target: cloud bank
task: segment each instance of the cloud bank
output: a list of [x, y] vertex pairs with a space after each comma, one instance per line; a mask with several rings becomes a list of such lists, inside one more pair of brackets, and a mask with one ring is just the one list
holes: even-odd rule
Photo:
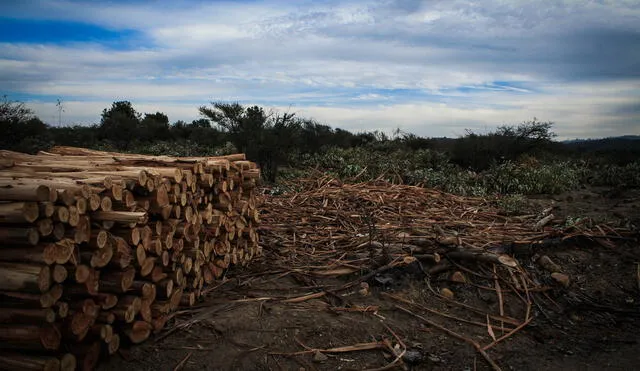
[[0, 3], [0, 93], [25, 100], [44, 120], [54, 122], [56, 98], [65, 100], [64, 123], [96, 123], [102, 110], [116, 100], [131, 100], [140, 112], [164, 111], [172, 120], [197, 118], [197, 107], [213, 100], [235, 101], [293, 110], [333, 126], [354, 130], [392, 130], [396, 128], [428, 136], [457, 136], [467, 128], [479, 130], [536, 118], [553, 122], [560, 138], [583, 138], [640, 133], [640, 3], [633, 1], [539, 1], [533, 4], [523, 1], [308, 1], [220, 2], [116, 1], [108, 2], [42, 0]]

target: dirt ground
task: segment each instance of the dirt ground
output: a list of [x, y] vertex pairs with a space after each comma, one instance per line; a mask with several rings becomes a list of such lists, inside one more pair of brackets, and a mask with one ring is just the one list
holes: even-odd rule
[[[434, 370], [488, 370], [492, 367], [471, 345], [434, 326], [439, 325], [483, 346], [494, 343], [490, 331], [497, 340], [527, 318], [525, 302], [509, 291], [507, 282], [502, 283], [503, 298], [498, 297], [491, 271], [471, 264], [461, 267], [467, 283], [454, 282], [444, 277], [429, 279], [422, 271], [411, 266], [394, 269], [368, 279], [368, 292], [359, 284], [348, 290], [296, 302], [284, 302], [282, 298], [314, 294], [319, 288], [345, 284], [355, 277], [318, 279], [278, 268], [269, 263], [269, 251], [248, 267], [230, 271], [225, 282], [211, 291], [206, 299], [195, 308], [178, 315], [163, 332], [143, 344], [124, 351], [101, 363], [99, 370], [350, 370], [383, 369]], [[502, 370], [630, 370], [640, 368], [640, 250], [636, 235], [636, 240], [621, 240], [611, 246], [588, 240], [536, 249], [535, 254], [549, 256], [570, 279], [568, 288], [558, 284], [527, 255], [515, 256], [545, 290], [533, 293], [530, 314], [532, 321], [485, 352]], [[556, 220], [588, 216], [598, 220], [617, 221], [637, 231], [640, 224], [640, 190], [584, 189], [564, 195], [531, 197], [532, 207], [547, 207], [553, 202]], [[453, 292], [453, 301], [439, 294], [444, 287]], [[357, 350], [345, 347], [358, 345], [375, 349]], [[500, 300], [504, 309], [500, 317]], [[393, 363], [397, 356], [402, 362]]]

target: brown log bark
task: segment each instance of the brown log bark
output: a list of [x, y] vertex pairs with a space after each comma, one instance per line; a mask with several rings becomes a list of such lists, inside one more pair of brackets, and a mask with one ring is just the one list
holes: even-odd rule
[[95, 295], [94, 294], [94, 299], [99, 306], [104, 310], [108, 310], [113, 308], [117, 305], [118, 301], [118, 296], [113, 294], [99, 293], [101, 294]]
[[127, 295], [120, 298], [117, 305], [111, 311], [116, 317], [116, 319], [122, 321], [126, 323], [132, 323], [135, 319], [136, 314], [139, 312], [142, 304], [141, 300], [138, 296]]
[[76, 196], [76, 201], [75, 205], [79, 213], [79, 214], [83, 215], [87, 213], [88, 207], [88, 199], [84, 197]]
[[93, 249], [101, 249], [105, 247], [109, 242], [109, 233], [105, 230], [100, 229], [98, 230], [92, 230], [90, 240], [88, 246]]
[[52, 285], [51, 270], [49, 266], [6, 262], [0, 262], [0, 290], [12, 291], [39, 292], [43, 293], [49, 290]]
[[151, 307], [153, 300], [145, 299], [144, 298], [141, 302], [140, 317], [145, 321], [151, 323], [153, 319]]
[[168, 277], [168, 273], [164, 272], [165, 268], [162, 266], [155, 266], [152, 271], [151, 274], [151, 281], [155, 283], [156, 283]]
[[[58, 241], [64, 239], [66, 232], [65, 227], [63, 223], [54, 223], [52, 234], [53, 239]], [[78, 241], [78, 239], [74, 234], [74, 241]]]
[[126, 268], [130, 266], [133, 260], [132, 253], [131, 249], [124, 239], [118, 237], [114, 237], [113, 255], [109, 264], [109, 265], [117, 268], [121, 270]]
[[31, 201], [36, 202], [40, 201], [45, 202], [53, 202], [56, 200], [51, 198], [51, 192], [49, 187], [32, 181], [32, 184], [4, 184], [0, 185], [0, 201]]
[[50, 290], [42, 294], [35, 294], [22, 292], [4, 291], [0, 291], [0, 298], [3, 305], [8, 306], [31, 308], [51, 308], [62, 296], [63, 289], [61, 285], [54, 285]]
[[102, 340], [108, 343], [108, 339], [110, 340], [113, 335], [113, 330], [111, 326], [112, 325], [106, 324], [94, 323], [91, 327], [89, 332], [94, 337], [98, 337]]
[[83, 300], [75, 300], [69, 304], [70, 308], [76, 312], [81, 312], [96, 319], [100, 311], [101, 307], [91, 298], [87, 298]]
[[110, 221], [122, 223], [137, 223], [142, 224], [147, 221], [147, 214], [144, 212], [137, 212], [115, 211], [96, 211], [91, 214], [91, 219], [99, 221]]
[[69, 206], [68, 209], [69, 214], [67, 223], [71, 226], [74, 227], [78, 226], [80, 222], [80, 214], [78, 210], [75, 206]]
[[52, 277], [54, 282], [57, 283], [62, 283], [66, 280], [68, 276], [68, 272], [66, 268], [61, 265], [57, 264], [53, 266], [52, 273]]
[[143, 263], [141, 267], [139, 272], [142, 277], [147, 277], [153, 270], [155, 266], [155, 262], [157, 258], [153, 257], [147, 257]]
[[88, 206], [89, 211], [96, 211], [100, 208], [101, 200], [100, 196], [97, 194], [93, 194], [89, 196], [88, 200], [89, 208]]
[[89, 279], [92, 273], [89, 266], [82, 264], [77, 265], [67, 265], [66, 268], [68, 272], [69, 276], [73, 277], [74, 280], [78, 283], [86, 283]]
[[61, 370], [61, 364], [60, 360], [52, 356], [46, 356], [29, 354], [14, 352], [0, 352], [0, 362], [3, 370], [12, 371], [57, 371]]
[[120, 335], [118, 334], [114, 334], [111, 339], [108, 343], [107, 351], [109, 355], [112, 355], [116, 353], [120, 347]]
[[55, 204], [52, 202], [40, 202], [38, 203], [39, 207], [39, 211], [40, 215], [47, 218], [51, 218], [53, 215], [55, 211]]
[[37, 308], [33, 309], [25, 308], [8, 308], [0, 307], [0, 323], [27, 323], [32, 324], [45, 323], [53, 323], [56, 319], [56, 312], [50, 308]]
[[57, 222], [68, 223], [69, 221], [70, 215], [69, 210], [67, 207], [63, 206], [55, 206], [55, 209], [53, 214], [51, 217], [51, 219]]
[[0, 222], [5, 223], [31, 223], [37, 221], [39, 214], [39, 205], [35, 202], [7, 202], [5, 203], [0, 203]]
[[109, 311], [103, 311], [101, 312], [100, 312], [96, 320], [97, 321], [101, 323], [112, 324], [115, 322], [116, 318], [115, 314], [113, 312]]
[[106, 272], [100, 276], [100, 290], [109, 293], [124, 293], [130, 288], [133, 283], [135, 277], [136, 271], [132, 266], [122, 271], [116, 271]]
[[73, 354], [69, 353], [63, 355], [60, 359], [60, 371], [75, 371], [77, 366], [77, 362], [76, 358]]
[[157, 293], [157, 288], [155, 284], [149, 282], [143, 281], [134, 281], [129, 290], [128, 293], [133, 293], [139, 296], [143, 299], [151, 299], [151, 301], [155, 300]]
[[36, 221], [35, 223], [37, 228], [39, 232], [42, 237], [46, 237], [51, 235], [53, 231], [53, 222], [51, 219], [47, 218], [45, 219], [41, 219]]
[[161, 315], [153, 318], [152, 325], [155, 333], [156, 333], [160, 332], [165, 326], [168, 321], [171, 317], [168, 315]]
[[62, 319], [66, 318], [68, 316], [69, 312], [69, 307], [68, 303], [64, 302], [57, 302], [55, 305], [57, 309], [57, 316]]
[[157, 297], [161, 299], [166, 299], [170, 298], [173, 292], [174, 287], [174, 283], [172, 279], [168, 278], [166, 278], [156, 283], [157, 291]]
[[113, 207], [111, 198], [107, 196], [101, 197], [100, 210], [105, 211], [112, 211], [112, 207]]
[[77, 366], [78, 369], [84, 371], [90, 371], [95, 370], [100, 358], [101, 350], [101, 342], [97, 341], [89, 345], [85, 344], [80, 344], [73, 347], [71, 351], [76, 357], [78, 363]]
[[142, 266], [143, 265], [145, 260], [146, 260], [146, 252], [142, 244], [139, 244], [136, 248], [136, 262], [138, 266]]
[[137, 344], [141, 343], [146, 340], [147, 340], [150, 335], [153, 328], [152, 325], [144, 321], [137, 321], [129, 325], [126, 325], [123, 330], [128, 337], [132, 343]]
[[37, 245], [39, 241], [40, 237], [39, 233], [37, 229], [32, 227], [16, 227], [0, 226], [0, 240], [6, 245]]
[[0, 349], [41, 350], [56, 350], [60, 347], [61, 338], [60, 334], [54, 327], [50, 326], [24, 325], [6, 325], [0, 325]]
[[183, 293], [183, 294], [180, 300], [180, 305], [183, 306], [191, 307], [195, 305], [196, 294], [193, 292], [189, 292], [187, 293]]
[[80, 253], [81, 260], [84, 264], [89, 263], [92, 268], [101, 268], [106, 266], [110, 262], [113, 255], [113, 248], [109, 245], [108, 245], [101, 249], [90, 251], [84, 251]]

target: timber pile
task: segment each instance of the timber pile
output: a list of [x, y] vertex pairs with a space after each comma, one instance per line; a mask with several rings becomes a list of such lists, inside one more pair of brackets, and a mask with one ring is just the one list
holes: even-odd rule
[[213, 283], [232, 264], [245, 264], [260, 253], [257, 231], [259, 217], [254, 190], [260, 175], [259, 169], [242, 154], [219, 157], [199, 157], [179, 158], [102, 152], [70, 147], [56, 147], [50, 151], [32, 155], [0, 150], [0, 319], [0, 362], [4, 368], [15, 370], [54, 370], [93, 369], [101, 356], [115, 353], [121, 345], [140, 343], [162, 328], [179, 306], [192, 306], [208, 284]]

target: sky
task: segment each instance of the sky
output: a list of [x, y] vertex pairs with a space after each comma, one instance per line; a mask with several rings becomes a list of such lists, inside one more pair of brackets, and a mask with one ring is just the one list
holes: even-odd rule
[[0, 0], [0, 94], [26, 103], [45, 122], [58, 126], [57, 98], [63, 101], [62, 125], [99, 123], [101, 111], [115, 101], [129, 100], [139, 112], [165, 112], [171, 121], [199, 119], [198, 107], [216, 101], [235, 102], [295, 113], [329, 125], [353, 131], [380, 130], [389, 133], [396, 129], [430, 137], [458, 137], [468, 129], [483, 133], [501, 125], [514, 125], [533, 119], [552, 122], [559, 139], [596, 138], [640, 133], [640, 0], [522, 0], [336, 1], [309, 0], [177, 1]]

